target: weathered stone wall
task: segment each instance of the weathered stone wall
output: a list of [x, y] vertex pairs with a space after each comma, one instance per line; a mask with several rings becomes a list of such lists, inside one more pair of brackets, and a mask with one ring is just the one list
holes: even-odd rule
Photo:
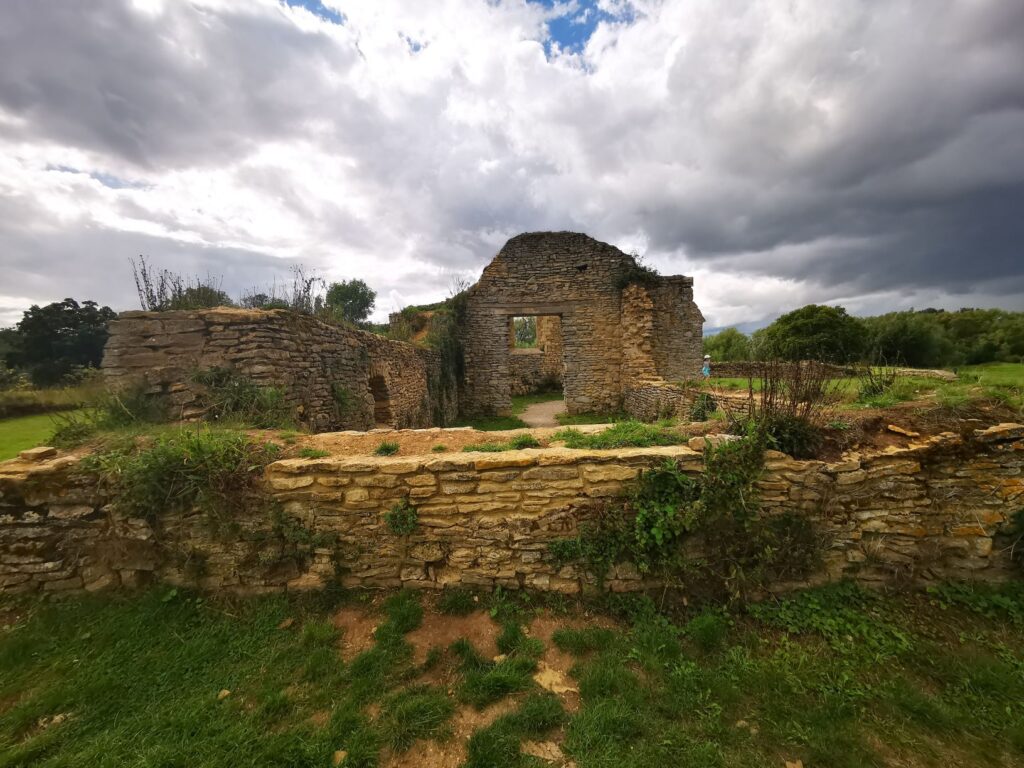
[[366, 332], [326, 324], [311, 317], [283, 310], [264, 311], [223, 308], [198, 311], [126, 312], [111, 324], [102, 367], [109, 383], [116, 387], [143, 381], [153, 393], [166, 396], [174, 418], [196, 419], [204, 410], [203, 388], [192, 380], [197, 371], [216, 367], [234, 369], [260, 385], [280, 387], [297, 419], [316, 431], [374, 428], [383, 411], [375, 401], [371, 382], [387, 403], [385, 424], [395, 427], [420, 427], [455, 418], [454, 384], [441, 387], [443, 373], [437, 353]]
[[[292, 459], [273, 463], [267, 470], [268, 489], [281, 504], [285, 517], [307, 532], [309, 541], [297, 555], [272, 537], [257, 535], [274, 528], [265, 511], [240, 521], [241, 533], [223, 540], [213, 536], [199, 513], [161, 519], [156, 530], [144, 521], [121, 517], [90, 481], [74, 477], [75, 459], [0, 463], [0, 591], [97, 589], [152, 578], [213, 588], [255, 591], [316, 586], [337, 573], [349, 585], [441, 587], [447, 584], [517, 587], [576, 592], [594, 581], [575, 566], [556, 567], [548, 551], [549, 542], [573, 535], [581, 520], [600, 512], [594, 503], [617, 493], [642, 470], [673, 459], [687, 472], [701, 472], [704, 438], [695, 438], [689, 447], [638, 448], [614, 451], [530, 450], [493, 454], [465, 453], [423, 457]], [[824, 549], [824, 563], [809, 582], [850, 577], [869, 584], [895, 578], [918, 585], [940, 579], [1005, 579], [1015, 571], [1000, 533], [1024, 502], [1024, 425], [1002, 425], [978, 432], [968, 441], [950, 433], [873, 455], [848, 455], [838, 462], [800, 461], [768, 451], [765, 473], [757, 485], [765, 514], [798, 513], [811, 519]], [[409, 537], [390, 533], [384, 515], [403, 498], [418, 509], [418, 527]], [[626, 564], [614, 568], [607, 585], [619, 591], [641, 587], [639, 574]]]
[[619, 410], [625, 389], [638, 369], [635, 347], [639, 324], [650, 330], [645, 352], [656, 375], [661, 375], [659, 364], [666, 372], [693, 368], [694, 338], [699, 352], [702, 318], [692, 301], [692, 282], [685, 278], [655, 278], [649, 293], [641, 288], [629, 309], [635, 316], [624, 320], [623, 286], [636, 268], [635, 260], [612, 246], [578, 233], [525, 233], [509, 240], [468, 293], [464, 326], [465, 376], [460, 405], [466, 415], [489, 415], [509, 412], [513, 375], [510, 350], [506, 341], [510, 316], [553, 315], [560, 319], [563, 383], [567, 409], [570, 413]]
[[637, 383], [626, 390], [623, 405], [623, 411], [632, 418], [646, 422], [651, 422], [664, 418], [676, 418], [689, 422], [689, 411], [699, 391], [693, 388], [687, 388], [660, 380]]
[[[510, 346], [509, 366], [510, 378], [510, 394], [514, 396], [529, 394], [540, 391], [561, 388], [563, 351], [561, 337], [561, 325], [560, 318], [556, 316], [542, 316], [536, 318], [537, 330], [536, 346], [531, 348], [517, 348]], [[514, 334], [510, 329], [510, 345], [514, 344]]]

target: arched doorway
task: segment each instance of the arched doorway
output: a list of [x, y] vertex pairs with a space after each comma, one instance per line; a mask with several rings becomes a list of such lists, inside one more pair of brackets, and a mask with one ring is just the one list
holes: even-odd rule
[[393, 426], [391, 409], [390, 396], [386, 381], [382, 375], [375, 375], [370, 377], [369, 382], [369, 387], [374, 403], [374, 421], [377, 426], [384, 426], [388, 427]]

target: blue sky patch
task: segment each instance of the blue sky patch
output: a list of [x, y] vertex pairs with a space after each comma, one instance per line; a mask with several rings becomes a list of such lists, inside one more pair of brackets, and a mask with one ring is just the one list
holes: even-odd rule
[[[550, 54], [550, 43], [557, 43], [562, 49], [577, 52], [581, 51], [601, 21], [631, 21], [636, 16], [630, 8], [622, 15], [617, 16], [600, 9], [596, 0], [579, 0], [569, 12], [548, 21], [550, 40], [544, 44]], [[563, 4], [555, 0], [527, 0], [530, 2], [551, 9]]]
[[319, 17], [329, 22], [336, 24], [343, 24], [345, 20], [344, 15], [334, 9], [326, 7], [321, 0], [282, 0], [283, 3], [291, 7], [303, 7]]

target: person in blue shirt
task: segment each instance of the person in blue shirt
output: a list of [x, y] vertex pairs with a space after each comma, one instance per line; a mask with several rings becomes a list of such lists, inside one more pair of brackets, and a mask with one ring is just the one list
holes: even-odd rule
[[704, 379], [709, 378], [711, 373], [711, 360], [710, 355], [704, 355], [703, 361], [703, 365], [701, 370], [701, 374]]

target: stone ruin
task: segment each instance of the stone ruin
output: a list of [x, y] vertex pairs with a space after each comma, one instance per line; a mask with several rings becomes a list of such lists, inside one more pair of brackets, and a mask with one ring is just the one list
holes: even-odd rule
[[[692, 277], [661, 277], [639, 268], [634, 258], [611, 246], [579, 233], [524, 233], [509, 240], [465, 296], [465, 312], [458, 331], [464, 355], [461, 380], [437, 351], [363, 331], [337, 326], [284, 310], [215, 309], [191, 311], [122, 313], [113, 323], [102, 366], [109, 382], [118, 387], [142, 380], [151, 393], [164, 395], [176, 418], [187, 420], [202, 416], [206, 404], [203, 387], [195, 382], [195, 371], [212, 368], [232, 369], [261, 385], [280, 387], [296, 419], [315, 432], [381, 427], [416, 428], [449, 424], [457, 417], [508, 414], [512, 397], [546, 386], [562, 387], [569, 413], [618, 411], [638, 403], [638, 414], [652, 408], [650, 392], [657, 392], [658, 409], [670, 383], [696, 377], [700, 367], [703, 318], [692, 297]], [[537, 346], [527, 349], [515, 347], [512, 321], [517, 317], [537, 318]]]
[[[510, 239], [468, 292], [464, 332], [465, 374], [460, 396], [460, 411], [471, 416], [509, 413], [512, 395], [523, 393], [524, 370], [536, 369], [538, 380], [551, 371], [562, 385], [568, 413], [621, 411], [630, 388], [654, 381], [679, 381], [696, 377], [700, 370], [703, 317], [693, 300], [692, 278], [681, 276], [661, 277], [640, 271], [634, 258], [614, 247], [579, 233], [526, 233]], [[538, 317], [538, 352], [515, 349], [511, 325], [514, 317]]]

